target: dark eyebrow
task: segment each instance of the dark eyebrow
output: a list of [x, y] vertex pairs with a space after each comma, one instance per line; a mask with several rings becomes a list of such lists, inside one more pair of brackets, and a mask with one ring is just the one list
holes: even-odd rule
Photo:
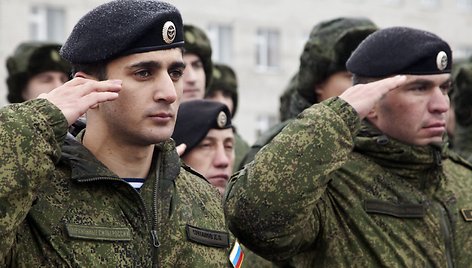
[[[406, 84], [407, 85], [411, 85], [418, 84], [423, 85], [429, 87], [434, 85], [435, 84], [434, 82], [430, 80], [424, 79], [419, 78]], [[443, 85], [452, 83], [452, 79], [450, 78], [449, 78], [440, 84], [441, 85]]]
[[450, 78], [448, 79], [441, 84], [442, 85], [448, 84], [452, 84], [452, 78]]
[[140, 62], [133, 64], [129, 66], [127, 66], [127, 69], [135, 69], [140, 68], [153, 69], [157, 69], [161, 67], [162, 66], [161, 63], [154, 61], [144, 61]]
[[[136, 69], [140, 68], [151, 69], [158, 69], [162, 67], [162, 65], [160, 62], [154, 61], [143, 61], [131, 65], [126, 68], [129, 69]], [[181, 61], [175, 61], [177, 62], [173, 62], [169, 67], [170, 69], [181, 68], [185, 68], [185, 63]]]
[[186, 65], [184, 62], [178, 61], [179, 62], [175, 62], [170, 65], [170, 69], [174, 69], [179, 68], [185, 69]]

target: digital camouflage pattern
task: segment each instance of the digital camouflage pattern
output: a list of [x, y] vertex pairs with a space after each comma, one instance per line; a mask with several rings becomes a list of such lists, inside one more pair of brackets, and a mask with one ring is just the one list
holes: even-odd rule
[[[212, 97], [214, 93], [218, 91], [222, 91], [224, 96], [229, 95], [233, 102], [233, 106], [232, 117], [234, 117], [237, 110], [238, 104], [238, 83], [236, 74], [233, 69], [229, 66], [224, 64], [218, 63], [213, 64], [212, 82], [207, 89], [205, 94], [205, 98]], [[234, 134], [235, 142], [234, 146], [235, 154], [235, 158], [233, 166], [233, 173], [240, 169], [240, 165], [243, 159], [248, 152], [250, 148], [249, 144], [247, 143], [237, 131], [234, 126]]]
[[211, 43], [209, 39], [203, 30], [196, 26], [188, 24], [183, 24], [184, 36], [184, 53], [190, 53], [195, 54], [199, 57], [203, 64], [205, 74], [206, 84], [205, 83], [207, 89], [211, 83], [212, 79], [212, 69], [213, 64], [211, 59], [212, 53]]
[[342, 71], [346, 71], [346, 62], [352, 52], [359, 44], [362, 40], [378, 28], [373, 22], [366, 18], [355, 18], [341, 17], [321, 22], [314, 26], [310, 33], [309, 38], [300, 57], [300, 64], [298, 72], [293, 76], [284, 92], [280, 98], [280, 123], [261, 135], [251, 147], [241, 163], [240, 168], [254, 159], [254, 155], [265, 145], [271, 141], [278, 132], [294, 118], [305, 109], [318, 102], [315, 92], [315, 85], [321, 83], [334, 73]]
[[[180, 167], [174, 143], [170, 141], [156, 145], [154, 161], [150, 174], [139, 192], [110, 171], [76, 140], [67, 138], [61, 150], [61, 145], [66, 136], [67, 123], [61, 112], [45, 99], [38, 99], [5, 107], [0, 110], [0, 148], [2, 157], [0, 172], [0, 267], [224, 267], [229, 265], [228, 258], [229, 246], [220, 195], [209, 183], [185, 166]], [[203, 232], [193, 234], [194, 240], [190, 240], [188, 232], [200, 227]], [[219, 247], [208, 243], [219, 239], [224, 246]], [[208, 239], [208, 235], [217, 235], [216, 239]]]
[[227, 188], [224, 206], [230, 230], [244, 244], [258, 254], [273, 260], [286, 261], [288, 267], [469, 267], [472, 260], [472, 207], [472, 172], [470, 164], [450, 154], [446, 149], [430, 146], [409, 146], [387, 138], [365, 122], [361, 124], [357, 113], [349, 104], [336, 97], [315, 105], [307, 109], [295, 120], [288, 125], [266, 146], [256, 155], [255, 160], [233, 176]]
[[239, 133], [235, 132], [234, 133], [234, 137], [235, 141], [234, 146], [235, 155], [233, 167], [233, 172], [234, 172], [238, 171], [241, 164], [246, 154], [249, 152], [250, 148], [249, 144], [245, 141]]
[[70, 64], [59, 56], [60, 44], [35, 41], [30, 42], [25, 42], [18, 45], [13, 54], [7, 58], [6, 65], [8, 73], [7, 81], [8, 91], [7, 100], [12, 103], [17, 103], [25, 101], [22, 95], [22, 93], [31, 77], [40, 73], [48, 71], [58, 71], [63, 72], [69, 76], [71, 69]]
[[456, 126], [454, 132], [453, 150], [457, 152], [458, 154], [472, 162], [472, 141], [471, 137], [472, 131], [472, 59], [469, 62], [463, 63], [457, 66], [454, 66], [454, 70], [452, 79], [453, 83], [452, 102], [453, 103], [456, 122]]

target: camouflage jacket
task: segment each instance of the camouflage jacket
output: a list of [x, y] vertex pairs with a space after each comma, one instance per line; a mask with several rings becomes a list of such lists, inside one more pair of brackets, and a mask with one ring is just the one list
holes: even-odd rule
[[472, 262], [472, 167], [458, 157], [454, 157], [431, 146], [422, 147], [405, 145], [373, 131], [368, 125], [361, 123], [354, 109], [339, 98], [334, 98], [308, 108], [256, 155], [255, 160], [233, 176], [227, 189], [224, 206], [230, 229], [237, 238], [251, 250], [269, 259], [287, 262], [285, 266], [300, 267], [469, 267]]
[[235, 141], [234, 145], [235, 157], [233, 169], [233, 173], [239, 170], [239, 167], [244, 157], [248, 152], [250, 148], [248, 144], [242, 137], [239, 133], [235, 132], [234, 135]]
[[472, 163], [472, 141], [471, 137], [472, 131], [472, 126], [462, 126], [458, 124], [456, 124], [455, 132], [453, 142], [453, 150], [466, 159], [468, 159], [468, 161]]
[[65, 118], [55, 107], [45, 100], [35, 100], [22, 104], [8, 106], [0, 110], [0, 135], [2, 160], [0, 170], [0, 267], [203, 267], [223, 267], [228, 265], [228, 237], [219, 194], [207, 181], [186, 167], [180, 165], [173, 141], [156, 145], [152, 169], [139, 193], [102, 164], [79, 142], [73, 139], [67, 139], [61, 148], [67, 129]]
[[300, 95], [293, 84], [292, 80], [288, 88], [281, 97], [280, 118], [282, 121], [265, 131], [247, 151], [243, 158], [238, 165], [238, 168], [234, 172], [243, 168], [243, 167], [254, 159], [254, 157], [260, 149], [271, 141], [279, 132], [299, 114], [305, 109], [314, 104], [308, 102], [305, 98]]

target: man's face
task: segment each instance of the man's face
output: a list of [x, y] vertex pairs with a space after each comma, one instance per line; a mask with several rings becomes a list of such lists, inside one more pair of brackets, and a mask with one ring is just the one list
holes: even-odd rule
[[345, 71], [341, 71], [335, 73], [331, 75], [322, 83], [315, 86], [315, 92], [317, 97], [318, 103], [331, 97], [338, 96], [344, 92], [347, 89], [352, 86], [352, 76], [349, 72]]
[[205, 91], [206, 85], [206, 77], [203, 64], [200, 57], [195, 54], [189, 53], [185, 53], [183, 57], [184, 61], [186, 65], [183, 77], [184, 84], [183, 91], [182, 101], [192, 100], [197, 99], [203, 99]]
[[191, 167], [204, 176], [211, 184], [217, 188], [221, 195], [223, 195], [225, 188], [230, 177], [231, 176], [234, 162], [234, 136], [232, 128], [226, 129], [211, 129], [203, 140], [199, 144], [186, 154], [183, 157], [184, 162]]
[[30, 78], [25, 88], [22, 93], [22, 97], [26, 100], [30, 100], [35, 98], [41, 94], [50, 92], [53, 89], [62, 85], [69, 80], [69, 78], [66, 73], [59, 71], [48, 71], [42, 72], [37, 74]]
[[447, 113], [449, 109], [450, 103], [448, 95], [451, 85], [450, 74], [438, 74], [436, 75], [407, 75], [407, 80], [404, 85], [387, 93], [377, 104], [372, 112], [368, 115], [368, 119], [384, 133], [391, 137], [408, 144], [417, 145], [424, 145], [442, 142], [443, 136], [446, 130]]
[[109, 134], [124, 143], [130, 144], [147, 145], [154, 144], [169, 139], [173, 131], [183, 86], [181, 77], [185, 66], [183, 62], [181, 48], [172, 49], [133, 54], [119, 58], [110, 62], [107, 66], [107, 79], [122, 79], [122, 89], [117, 100], [100, 104], [98, 109]]

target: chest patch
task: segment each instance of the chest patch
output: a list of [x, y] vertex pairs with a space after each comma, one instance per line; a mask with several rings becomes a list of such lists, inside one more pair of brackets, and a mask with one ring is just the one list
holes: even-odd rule
[[186, 234], [189, 241], [195, 242], [203, 245], [220, 248], [225, 248], [229, 247], [229, 236], [227, 232], [223, 232], [205, 229], [197, 227], [192, 226], [187, 224], [186, 227]]
[[86, 239], [94, 240], [111, 241], [130, 241], [132, 237], [131, 238], [131, 233], [130, 229], [126, 228], [107, 227], [97, 226], [91, 226], [72, 224], [66, 224], [66, 230], [69, 236], [73, 238]]
[[462, 216], [463, 216], [465, 221], [472, 221], [472, 209], [461, 209]]

